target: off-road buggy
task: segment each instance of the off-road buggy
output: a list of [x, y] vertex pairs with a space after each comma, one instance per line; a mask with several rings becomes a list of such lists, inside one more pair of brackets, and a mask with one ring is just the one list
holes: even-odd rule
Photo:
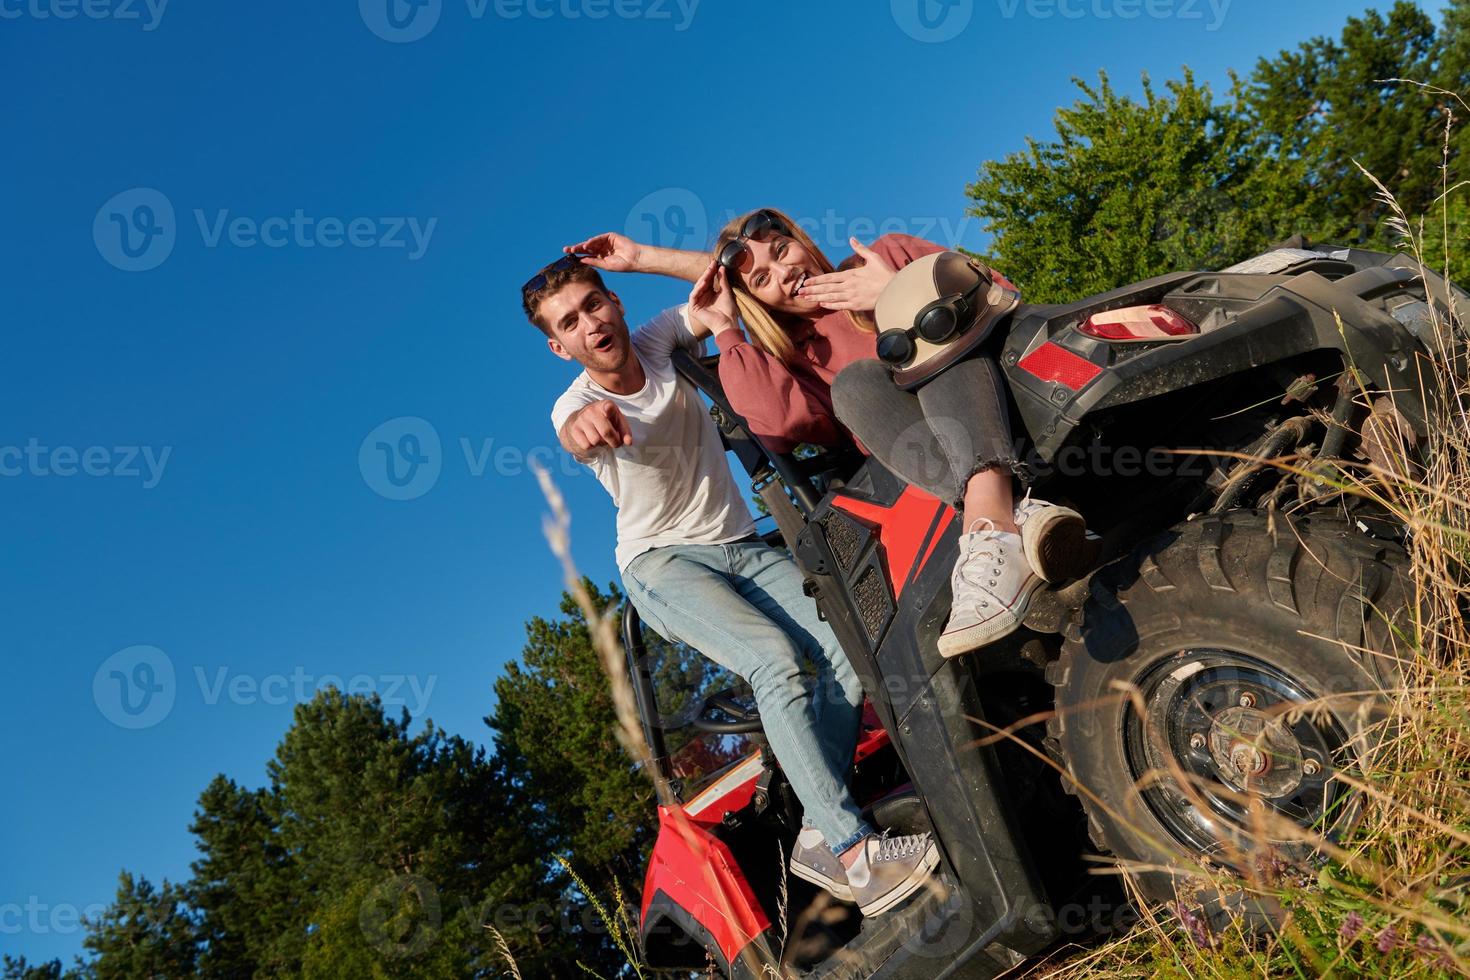
[[624, 637], [646, 736], [679, 803], [662, 808], [641, 902], [641, 943], [650, 967], [759, 976], [770, 963], [799, 976], [988, 977], [1066, 939], [1125, 923], [1128, 905], [1113, 876], [1087, 874], [1089, 854], [1134, 865], [1146, 899], [1230, 904], [1230, 895], [1177, 893], [1190, 860], [1246, 872], [1265, 829], [1281, 862], [1311, 862], [1313, 848], [1271, 828], [1290, 824], [1332, 838], [1352, 825], [1362, 801], [1333, 774], [1359, 768], [1385, 730], [1385, 696], [1397, 673], [1395, 623], [1407, 607], [1405, 532], [1386, 510], [1340, 488], [1355, 461], [1402, 468], [1425, 446], [1440, 395], [1434, 362], [1454, 361], [1461, 341], [1449, 311], [1470, 298], [1408, 257], [1297, 242], [1222, 271], [1167, 274], [1064, 306], [1018, 306], [985, 346], [1003, 367], [1037, 494], [1078, 508], [1101, 539], [1093, 572], [1034, 603], [1023, 630], [974, 654], [946, 661], [935, 646], [948, 615], [958, 530], [954, 511], [853, 450], [798, 457], [768, 452], [723, 398], [713, 360], [682, 359], [678, 369], [708, 397], [721, 430], [778, 524], [769, 539], [789, 548], [864, 683], [870, 706], [850, 781], [880, 827], [932, 830], [944, 857], [933, 888], [871, 922], [784, 873], [801, 811], [759, 735], [759, 717], [732, 678], [667, 670], [668, 645], [645, 636], [631, 605], [624, 610]]

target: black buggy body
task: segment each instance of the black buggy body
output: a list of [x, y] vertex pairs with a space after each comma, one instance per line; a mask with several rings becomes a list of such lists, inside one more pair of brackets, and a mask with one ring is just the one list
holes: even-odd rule
[[[731, 976], [759, 976], [767, 963], [807, 977], [988, 977], [1048, 948], [1125, 924], [1129, 910], [1113, 878], [1087, 874], [1090, 854], [1138, 865], [1146, 897], [1173, 901], [1189, 860], [1240, 870], [1258, 845], [1246, 828], [1251, 800], [1262, 800], [1276, 818], [1332, 838], [1353, 824], [1360, 802], [1333, 774], [1358, 768], [1382, 726], [1382, 691], [1395, 679], [1390, 622], [1405, 603], [1403, 530], [1388, 511], [1340, 488], [1354, 466], [1406, 467], [1430, 439], [1444, 365], [1458, 365], [1462, 341], [1450, 312], [1468, 297], [1406, 256], [1324, 246], [1276, 249], [1225, 271], [1172, 273], [1062, 306], [1019, 305], [985, 344], [1007, 376], [1015, 422], [1038, 495], [1077, 507], [1100, 538], [1092, 572], [1034, 601], [1024, 629], [976, 653], [947, 661], [935, 649], [948, 612], [958, 530], [953, 510], [850, 449], [801, 458], [768, 452], [723, 398], [712, 360], [683, 359], [678, 368], [710, 398], [716, 421], [777, 522], [769, 540], [789, 548], [863, 682], [871, 705], [851, 777], [855, 794], [881, 827], [932, 830], [944, 857], [934, 887], [872, 922], [784, 873], [784, 858], [800, 825], [800, 809], [759, 735], [759, 717], [728, 676], [675, 692], [661, 663], [673, 653], [644, 635], [630, 606], [623, 622], [644, 729], [684, 813], [664, 810], [643, 893], [641, 927], [645, 957], [652, 968], [699, 969], [711, 962]], [[1283, 833], [1276, 849], [1286, 860], [1310, 860], [1309, 849]], [[1225, 908], [1233, 896], [1212, 894], [1198, 899]]]

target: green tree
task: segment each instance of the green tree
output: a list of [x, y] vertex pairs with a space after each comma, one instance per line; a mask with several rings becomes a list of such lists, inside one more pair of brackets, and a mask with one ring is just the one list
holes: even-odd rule
[[196, 971], [199, 949], [199, 937], [195, 915], [188, 901], [187, 889], [165, 881], [160, 888], [125, 871], [120, 876], [116, 898], [97, 921], [87, 921], [88, 932], [83, 946], [97, 957], [88, 972], [100, 980], [134, 980], [138, 978], [170, 978], [192, 976]]
[[[519, 663], [511, 662], [495, 685], [497, 705], [485, 722], [494, 730], [496, 757], [519, 794], [531, 802], [525, 832], [537, 841], [546, 858], [559, 854], [570, 860], [596, 895], [607, 898], [617, 883], [637, 893], [655, 824], [655, 801], [651, 782], [635, 768], [614, 734], [615, 714], [609, 685], [581, 610], [569, 594], [562, 595], [560, 619], [533, 618], [526, 624], [527, 638]], [[571, 926], [579, 957], [607, 972], [617, 960], [582, 896], [557, 868], [548, 873], [558, 890], [558, 928]], [[617, 609], [623, 597], [614, 584], [605, 593], [587, 580], [586, 584], [599, 609]]]
[[[1187, 71], [1161, 93], [1145, 78], [1140, 99], [1120, 95], [1104, 75], [1095, 86], [1079, 81], [1082, 98], [1055, 114], [1055, 139], [1028, 140], [1028, 149], [985, 164], [968, 190], [972, 213], [983, 219], [993, 238], [988, 257], [1036, 302], [1063, 302], [1168, 271], [1227, 266], [1297, 232], [1317, 240], [1392, 249], [1399, 235], [1361, 166], [1385, 183], [1411, 217], [1431, 211], [1443, 185], [1445, 111], [1467, 114], [1454, 98], [1399, 79], [1418, 80], [1460, 92], [1470, 85], [1470, 0], [1452, 0], [1440, 31], [1416, 5], [1399, 0], [1386, 16], [1374, 11], [1349, 19], [1339, 39], [1317, 38], [1258, 62], [1247, 81], [1233, 77], [1227, 97], [1218, 100]], [[1451, 184], [1458, 169], [1463, 130], [1450, 147]], [[1451, 236], [1459, 238], [1466, 226], [1451, 204]]]
[[67, 977], [76, 977], [75, 973], [64, 974], [60, 960], [53, 960], [43, 964], [32, 966], [25, 957], [13, 958], [6, 954], [0, 961], [0, 980], [63, 980]]
[[86, 975], [104, 978], [304, 976], [477, 977], [498, 974], [494, 942], [485, 925], [500, 923], [508, 939], [543, 949], [542, 963], [570, 963], [575, 956], [571, 943], [550, 941], [515, 916], [498, 915], [507, 905], [552, 904], [558, 891], [547, 879], [547, 855], [524, 831], [523, 802], [511, 789], [502, 769], [480, 749], [429, 724], [413, 734], [406, 712], [398, 719], [387, 717], [379, 700], [326, 691], [299, 707], [268, 769], [269, 785], [250, 790], [220, 775], [202, 792], [192, 827], [202, 853], [187, 884], [154, 886], [124, 873], [117, 898], [98, 920], [88, 923]]
[[277, 937], [289, 933], [300, 901], [289, 856], [277, 839], [267, 790], [247, 790], [221, 774], [202, 792], [191, 828], [203, 857], [192, 865], [191, 898], [200, 915], [200, 929], [204, 947], [200, 960], [200, 974], [211, 977], [249, 977], [258, 970], [284, 969], [290, 960], [273, 957], [270, 951]]
[[1096, 86], [1077, 80], [1084, 98], [1056, 113], [1056, 141], [1028, 140], [1027, 150], [984, 165], [969, 192], [972, 213], [984, 219], [995, 240], [989, 258], [1035, 301], [1056, 302], [1077, 298], [1176, 267], [1190, 250], [1228, 253], [1236, 211], [1229, 203], [1245, 177], [1248, 140], [1237, 87], [1229, 103], [1216, 104], [1209, 89], [1187, 73], [1182, 81], [1169, 82], [1162, 96], [1145, 77], [1142, 102], [1117, 94], [1105, 74]]
[[1348, 20], [1340, 39], [1316, 38], [1257, 63], [1247, 90], [1246, 110], [1254, 135], [1255, 152], [1274, 190], [1296, 196], [1306, 226], [1293, 228], [1327, 240], [1391, 247], [1394, 237], [1382, 223], [1386, 213], [1357, 167], [1361, 166], [1388, 186], [1410, 214], [1422, 214], [1438, 193], [1443, 100], [1404, 80], [1434, 81], [1437, 59], [1447, 46], [1462, 43], [1450, 32], [1438, 39], [1433, 22], [1413, 4], [1399, 0], [1386, 17], [1374, 10]]

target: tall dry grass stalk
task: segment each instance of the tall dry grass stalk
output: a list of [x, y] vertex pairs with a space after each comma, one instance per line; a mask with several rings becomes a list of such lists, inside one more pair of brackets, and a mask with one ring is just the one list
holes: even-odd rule
[[[547, 470], [534, 462], [532, 466], [551, 511], [543, 521], [543, 529], [552, 550], [562, 564], [565, 586], [577, 602], [588, 625], [591, 639], [609, 683], [616, 716], [612, 721], [616, 737], [633, 762], [652, 781], [660, 804], [670, 815], [674, 825], [691, 849], [704, 850], [703, 843], [653, 760], [653, 754], [643, 734], [627, 668], [626, 654], [617, 633], [616, 610], [600, 610], [589, 594], [570, 554], [570, 514], [561, 493]], [[714, 913], [722, 917], [739, 933], [741, 928], [730, 898], [712, 866], [705, 865], [706, 891], [715, 904]], [[780, 965], [763, 959], [747, 944], [740, 957], [755, 975], [783, 976]], [[631, 947], [621, 947], [635, 970], [640, 970], [635, 942]]]

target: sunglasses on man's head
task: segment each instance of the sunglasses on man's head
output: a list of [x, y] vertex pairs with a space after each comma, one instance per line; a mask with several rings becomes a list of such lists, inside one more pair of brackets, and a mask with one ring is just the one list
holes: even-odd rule
[[553, 273], [573, 268], [581, 264], [583, 256], [578, 254], [568, 254], [543, 268], [523, 285], [522, 293], [533, 293], [538, 292], [547, 286], [548, 276]]
[[721, 250], [718, 257], [719, 264], [732, 274], [738, 274], [740, 258], [748, 251], [747, 241], [754, 239], [759, 241], [772, 232], [789, 237], [791, 233], [787, 223], [769, 209], [761, 209], [749, 216], [742, 226], [738, 237], [727, 243]]

